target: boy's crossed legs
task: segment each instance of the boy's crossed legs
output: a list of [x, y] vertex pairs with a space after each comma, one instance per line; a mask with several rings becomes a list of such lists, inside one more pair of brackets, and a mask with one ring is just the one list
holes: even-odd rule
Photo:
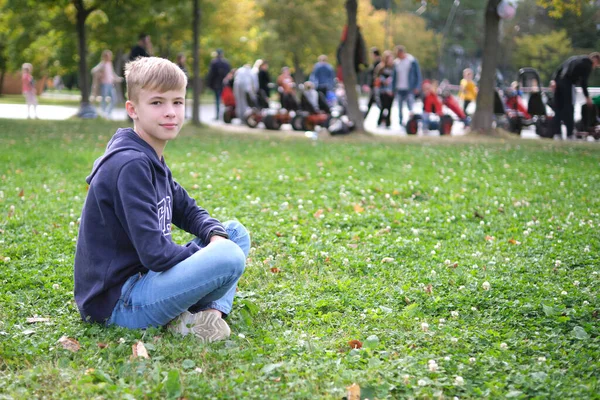
[[[164, 272], [150, 272], [133, 276], [127, 280], [121, 291], [121, 295], [107, 323], [134, 329], [146, 328], [152, 326], [163, 326], [180, 316], [172, 325], [175, 331], [184, 334], [193, 333], [204, 341], [213, 341], [229, 336], [229, 328], [218, 312], [228, 315], [231, 311], [237, 283], [244, 270], [246, 258], [250, 248], [250, 237], [245, 227], [235, 220], [223, 223], [230, 239], [217, 241], [201, 249], [190, 257]], [[201, 241], [197, 238], [193, 241], [202, 247]]]

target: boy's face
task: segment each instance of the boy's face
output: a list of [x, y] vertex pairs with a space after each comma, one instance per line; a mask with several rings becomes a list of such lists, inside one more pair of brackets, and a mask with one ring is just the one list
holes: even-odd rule
[[140, 89], [137, 101], [128, 101], [126, 104], [128, 114], [134, 120], [135, 130], [138, 135], [152, 146], [156, 151], [157, 147], [163, 149], [167, 141], [175, 138], [180, 130], [184, 121], [185, 107], [185, 88], [163, 92], [155, 90], [150, 90]]

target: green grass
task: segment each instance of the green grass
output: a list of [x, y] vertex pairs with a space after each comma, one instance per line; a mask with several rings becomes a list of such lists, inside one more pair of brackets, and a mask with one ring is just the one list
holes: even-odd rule
[[[78, 219], [86, 194], [85, 177], [117, 126], [111, 122], [74, 120], [60, 122], [0, 120], [0, 375], [0, 398], [172, 398], [341, 399], [354, 381], [362, 387], [362, 398], [599, 398], [600, 352], [599, 289], [600, 153], [596, 144], [573, 145], [541, 141], [519, 141], [454, 144], [440, 137], [440, 143], [398, 142], [311, 141], [225, 134], [186, 127], [179, 138], [167, 146], [166, 157], [175, 177], [204, 207], [221, 220], [237, 218], [251, 230], [253, 246], [229, 322], [233, 332], [230, 340], [204, 346], [161, 329], [138, 331], [81, 323], [73, 299], [73, 261]], [[152, 358], [131, 360], [131, 346], [142, 339]], [[76, 339], [82, 346], [76, 354], [62, 348], [57, 341], [64, 335]], [[27, 317], [49, 317], [50, 322], [27, 324]], [[349, 340], [360, 340], [364, 348], [351, 350]], [[190, 237], [178, 230], [173, 237], [182, 243]], [[429, 371], [429, 360], [436, 360], [437, 371]]]

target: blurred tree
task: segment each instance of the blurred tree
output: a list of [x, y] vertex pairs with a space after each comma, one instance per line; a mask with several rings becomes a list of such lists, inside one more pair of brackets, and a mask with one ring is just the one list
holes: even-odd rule
[[278, 0], [257, 0], [264, 17], [265, 46], [269, 49], [269, 53], [275, 52], [284, 55], [284, 62], [293, 65], [297, 83], [305, 80], [305, 72], [310, 72], [319, 54], [327, 54], [331, 60], [335, 60], [335, 52], [345, 20], [342, 0], [300, 0], [287, 2]]
[[564, 60], [573, 54], [571, 43], [565, 30], [560, 31], [554, 31], [547, 34], [531, 35], [526, 35], [516, 38], [516, 48], [514, 56], [515, 65], [523, 67], [532, 67], [537, 69], [542, 80], [541, 84], [547, 84], [551, 75]]

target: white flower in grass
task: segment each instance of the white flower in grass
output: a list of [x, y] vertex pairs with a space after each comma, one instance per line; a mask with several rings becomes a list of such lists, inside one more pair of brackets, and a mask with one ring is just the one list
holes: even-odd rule
[[52, 287], [54, 290], [58, 290], [60, 287], [60, 285], [56, 283], [52, 285]]
[[444, 359], [446, 361], [450, 361], [451, 359], [451, 357], [447, 356], [445, 356]]
[[472, 308], [471, 306], [471, 311], [477, 311], [477, 308], [473, 306]]
[[430, 360], [428, 364], [428, 368], [430, 372], [437, 372], [438, 368], [438, 367], [437, 363], [433, 360]]
[[588, 244], [583, 250], [583, 251], [587, 253], [590, 252], [590, 248]]
[[452, 262], [448, 259], [447, 258], [444, 262], [445, 266], [446, 264], [447, 266], [452, 264]]
[[421, 325], [421, 329], [424, 331], [428, 331], [429, 327], [429, 324], [425, 322], [422, 322]]
[[561, 260], [557, 260], [559, 259], [555, 260], [555, 267], [559, 267], [562, 263]]
[[586, 300], [582, 302], [583, 306], [588, 306], [590, 303]]
[[447, 321], [443, 318], [440, 318], [439, 320], [439, 324], [443, 324]]
[[458, 318], [459, 314], [459, 312], [457, 311], [451, 311], [450, 313], [451, 317], [456, 318]]
[[460, 376], [456, 376], [455, 379], [455, 385], [460, 386], [464, 385], [464, 379]]
[[418, 383], [419, 386], [426, 386], [427, 384], [427, 382], [423, 379], [419, 379], [417, 383]]
[[491, 286], [489, 282], [487, 281], [486, 281], [482, 284], [482, 288], [487, 291], [490, 290]]
[[541, 362], [545, 362], [547, 360], [546, 357], [542, 356], [540, 356], [539, 358], [538, 356], [538, 361]]
[[476, 362], [476, 358], [474, 357], [470, 357], [469, 360], [470, 363], [474, 363]]
[[567, 292], [563, 290], [561, 293], [561, 295], [563, 295], [564, 296], [568, 294]]
[[452, 343], [456, 343], [458, 342], [458, 338], [454, 337], [452, 337], [451, 340]]
[[435, 272], [437, 271], [433, 270], [431, 272], [431, 276], [434, 277], [435, 277], [437, 273]]
[[500, 349], [504, 350], [508, 349], [508, 345], [507, 344], [503, 342], [503, 343], [500, 344]]
[[460, 286], [459, 286], [458, 290], [460, 291], [465, 289], [465, 287], [466, 286], [462, 285]]
[[580, 282], [576, 280], [573, 282], [574, 287], [575, 286], [579, 286]]

